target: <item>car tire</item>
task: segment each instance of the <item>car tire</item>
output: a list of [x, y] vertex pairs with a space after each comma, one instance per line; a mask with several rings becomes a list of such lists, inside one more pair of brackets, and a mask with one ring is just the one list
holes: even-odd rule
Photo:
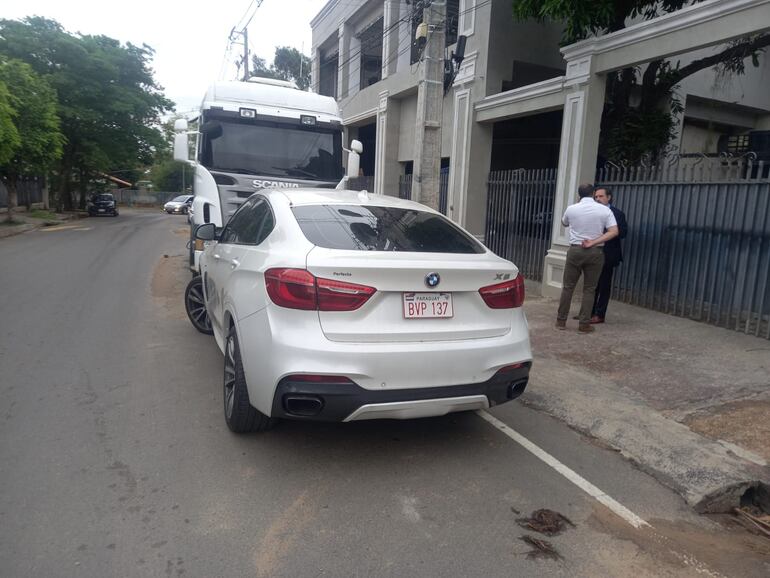
[[223, 393], [225, 420], [228, 427], [234, 433], [244, 433], [265, 431], [271, 428], [275, 421], [258, 411], [250, 402], [244, 373], [235, 326], [231, 327], [226, 340], [223, 380]]
[[186, 288], [184, 296], [185, 304], [185, 309], [189, 319], [193, 326], [200, 332], [208, 335], [212, 335], [213, 331], [209, 317], [206, 310], [203, 290], [202, 277], [198, 275], [191, 279]]
[[182, 207], [181, 213], [186, 215], [188, 213], [188, 209], [189, 208], [185, 207], [183, 209]]

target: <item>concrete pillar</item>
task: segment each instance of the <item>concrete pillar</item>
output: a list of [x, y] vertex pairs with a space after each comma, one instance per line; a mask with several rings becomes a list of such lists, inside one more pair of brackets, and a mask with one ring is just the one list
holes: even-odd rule
[[483, 237], [485, 224], [486, 204], [486, 186], [490, 165], [492, 142], [492, 124], [484, 125], [474, 121], [473, 102], [479, 99], [478, 93], [483, 95], [484, 89], [483, 80], [477, 79], [476, 70], [477, 52], [467, 55], [455, 79], [453, 86], [453, 107], [452, 111], [450, 165], [447, 206], [447, 216], [476, 236]]
[[382, 72], [382, 79], [386, 78], [391, 74], [396, 72], [399, 42], [399, 28], [398, 24], [400, 13], [401, 0], [385, 0], [383, 10], [383, 25], [384, 31], [383, 38], [382, 59], [383, 63]]
[[566, 254], [569, 244], [568, 231], [561, 223], [561, 218], [567, 206], [577, 202], [577, 188], [581, 182], [593, 182], [595, 177], [601, 118], [604, 102], [606, 76], [591, 73], [591, 56], [568, 62], [565, 85], [570, 90], [566, 93], [561, 137], [559, 164], [554, 207], [553, 229], [550, 248], [545, 258], [542, 291], [545, 296], [558, 297], [561, 291]]
[[388, 90], [379, 93], [376, 127], [376, 141], [374, 193], [382, 195], [398, 196], [398, 192], [400, 168], [398, 161], [398, 153], [400, 118], [400, 101], [389, 97]]
[[339, 47], [338, 58], [337, 97], [339, 101], [348, 95], [350, 70], [350, 44], [351, 36], [350, 27], [343, 21], [339, 24], [338, 37]]
[[466, 216], [468, 181], [468, 176], [470, 165], [470, 139], [472, 128], [472, 87], [468, 85], [461, 85], [454, 91], [453, 114], [449, 180], [447, 194], [447, 216], [461, 226], [465, 226]]
[[311, 68], [311, 91], [316, 93], [320, 92], [320, 50], [316, 47], [312, 47], [311, 52], [311, 57], [312, 61]]

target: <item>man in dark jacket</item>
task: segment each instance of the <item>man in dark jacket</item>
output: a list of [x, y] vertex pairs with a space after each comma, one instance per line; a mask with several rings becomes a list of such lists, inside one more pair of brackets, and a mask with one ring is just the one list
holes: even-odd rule
[[615, 217], [619, 232], [618, 236], [604, 243], [604, 265], [596, 289], [592, 315], [590, 323], [595, 324], [604, 322], [611, 291], [614, 268], [618, 266], [623, 260], [622, 256], [621, 239], [625, 238], [627, 233], [627, 222], [624, 213], [619, 209], [612, 205], [612, 195], [608, 188], [598, 187], [594, 193], [594, 200], [610, 208]]

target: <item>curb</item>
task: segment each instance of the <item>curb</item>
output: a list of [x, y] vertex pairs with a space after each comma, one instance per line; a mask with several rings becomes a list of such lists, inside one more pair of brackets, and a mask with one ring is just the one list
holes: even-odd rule
[[[57, 214], [57, 220], [35, 220], [38, 222], [29, 222], [28, 218], [16, 225], [8, 226], [0, 226], [0, 239], [17, 235], [33, 230], [51, 226], [61, 225], [73, 220], [78, 220], [87, 216], [80, 212], [70, 212], [66, 213]], [[25, 218], [25, 212], [21, 211], [16, 217]], [[1, 216], [6, 211], [0, 211]]]
[[744, 460], [722, 445], [698, 434], [681, 424], [665, 417], [631, 394], [623, 391], [614, 383], [554, 359], [548, 358], [533, 365], [529, 387], [520, 401], [526, 405], [554, 416], [580, 432], [606, 443], [653, 477], [679, 494], [699, 513], [727, 513], [740, 506], [743, 497], [766, 498], [770, 489], [770, 469]]
[[18, 225], [5, 226], [0, 226], [0, 238], [4, 238], [17, 235], [37, 228], [43, 225], [29, 224], [20, 224]]

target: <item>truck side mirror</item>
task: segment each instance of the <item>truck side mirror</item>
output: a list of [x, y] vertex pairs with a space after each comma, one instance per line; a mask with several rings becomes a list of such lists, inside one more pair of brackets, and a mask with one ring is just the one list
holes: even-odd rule
[[363, 146], [361, 142], [357, 140], [352, 140], [348, 153], [347, 174], [347, 178], [356, 178], [359, 176], [360, 162], [360, 155], [363, 151]]
[[176, 134], [174, 136], [174, 161], [189, 163], [188, 135], [187, 137], [188, 124], [186, 119], [177, 119], [174, 123], [174, 130]]

